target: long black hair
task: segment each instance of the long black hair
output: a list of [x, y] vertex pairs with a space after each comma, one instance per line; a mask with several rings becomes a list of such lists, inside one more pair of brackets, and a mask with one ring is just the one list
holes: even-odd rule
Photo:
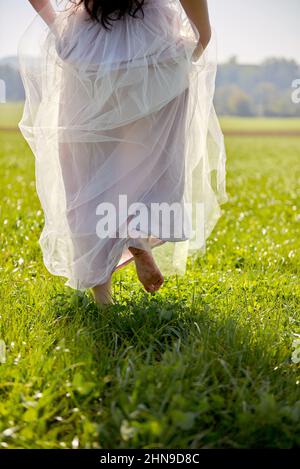
[[[127, 14], [135, 18], [136, 13], [140, 10], [144, 18], [144, 13], [143, 8], [144, 0], [73, 0], [73, 3], [77, 6], [83, 5], [92, 20], [96, 21], [102, 24], [105, 29], [110, 30], [109, 26], [113, 26], [108, 20], [115, 21], [121, 18]], [[118, 14], [117, 18], [111, 18], [109, 15], [116, 12]]]

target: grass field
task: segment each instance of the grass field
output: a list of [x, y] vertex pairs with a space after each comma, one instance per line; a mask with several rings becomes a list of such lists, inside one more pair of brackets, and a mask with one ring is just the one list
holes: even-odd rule
[[14, 102], [12, 103], [0, 104], [0, 128], [16, 128], [18, 123], [20, 120], [22, 115], [23, 107], [23, 102]]
[[229, 131], [270, 131], [274, 132], [283, 131], [296, 131], [300, 132], [300, 118], [288, 118], [284, 119], [278, 118], [244, 118], [227, 116], [220, 118], [221, 122], [222, 128], [224, 132]]
[[[261, 138], [231, 137], [226, 140], [228, 156], [227, 173], [228, 204], [222, 206], [224, 213], [207, 244], [207, 251], [183, 277], [168, 278], [159, 293], [149, 296], [141, 289], [131, 264], [114, 277], [114, 292], [119, 304], [105, 315], [99, 313], [89, 293], [79, 293], [64, 286], [64, 280], [50, 275], [44, 267], [38, 241], [43, 224], [43, 216], [35, 190], [34, 173], [34, 158], [19, 133], [1, 131], [0, 136], [0, 192], [1, 200], [0, 223], [1, 286], [0, 291], [1, 310], [0, 337], [6, 344], [6, 361], [0, 365], [0, 448], [246, 448], [271, 447], [288, 448], [300, 446], [300, 369], [292, 343], [300, 332], [299, 297], [299, 214], [300, 138], [265, 137]], [[238, 127], [244, 124], [237, 120], [232, 122]], [[13, 123], [12, 110], [9, 126]]]
[[[300, 133], [300, 118], [288, 118], [284, 119], [276, 118], [242, 118], [238, 117], [224, 116], [220, 120], [223, 131], [226, 132], [261, 131], [271, 132], [288, 131], [296, 131]], [[23, 102], [16, 102], [14, 103], [9, 103], [0, 105], [0, 127], [11, 128], [16, 128], [21, 118], [23, 107]]]

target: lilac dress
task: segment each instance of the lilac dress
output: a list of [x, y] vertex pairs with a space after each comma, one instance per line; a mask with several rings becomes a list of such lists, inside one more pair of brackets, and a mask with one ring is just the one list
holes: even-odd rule
[[221, 214], [220, 205], [228, 200], [225, 187], [226, 159], [223, 136], [212, 104], [216, 70], [214, 38], [199, 59], [193, 56], [199, 36], [195, 26], [188, 18], [179, 0], [146, 0], [143, 7], [144, 18], [139, 10], [135, 18], [128, 15], [112, 23], [112, 30], [108, 31], [99, 23], [91, 21], [82, 6], [75, 10], [68, 5], [56, 13], [57, 17], [50, 29], [38, 15], [22, 37], [19, 47], [19, 57], [26, 98], [23, 116], [19, 126], [35, 157], [37, 192], [44, 212], [45, 224], [39, 240], [45, 265], [51, 273], [65, 277], [69, 287], [83, 290], [105, 282], [113, 272], [133, 259], [128, 247], [133, 246], [152, 251], [163, 275], [184, 274], [188, 257], [194, 258], [205, 251], [205, 243]]

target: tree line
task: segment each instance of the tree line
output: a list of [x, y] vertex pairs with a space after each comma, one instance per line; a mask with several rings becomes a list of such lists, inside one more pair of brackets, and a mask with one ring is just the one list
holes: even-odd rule
[[258, 65], [249, 65], [239, 64], [234, 56], [226, 63], [219, 66], [217, 75], [216, 84], [215, 102], [216, 108], [221, 115], [253, 116], [286, 117], [300, 117], [300, 106], [293, 103], [291, 96], [293, 91], [292, 83], [296, 79], [300, 78], [300, 67], [294, 60], [290, 60], [273, 58], [268, 59]]
[[[270, 58], [259, 64], [252, 65], [240, 64], [234, 56], [225, 63], [219, 64], [216, 81], [215, 105], [218, 115], [252, 116], [287, 117], [300, 117], [300, 106], [292, 102], [291, 96], [293, 91], [292, 83], [295, 79], [300, 78], [300, 66], [293, 60]], [[6, 101], [22, 101], [25, 97], [23, 86], [19, 72], [17, 59], [14, 57], [0, 60], [0, 79], [6, 83]]]

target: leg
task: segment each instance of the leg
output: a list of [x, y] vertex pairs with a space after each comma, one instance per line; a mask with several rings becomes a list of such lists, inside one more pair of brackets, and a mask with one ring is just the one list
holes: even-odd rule
[[163, 276], [154, 260], [152, 253], [149, 251], [133, 247], [129, 247], [130, 252], [133, 254], [136, 267], [137, 274], [140, 281], [143, 285], [146, 291], [151, 292], [151, 293], [156, 291], [160, 288], [164, 281]]
[[92, 288], [92, 290], [96, 303], [100, 305], [106, 305], [113, 304], [111, 286], [111, 279], [112, 281], [111, 275], [109, 279], [106, 283], [100, 284]]

